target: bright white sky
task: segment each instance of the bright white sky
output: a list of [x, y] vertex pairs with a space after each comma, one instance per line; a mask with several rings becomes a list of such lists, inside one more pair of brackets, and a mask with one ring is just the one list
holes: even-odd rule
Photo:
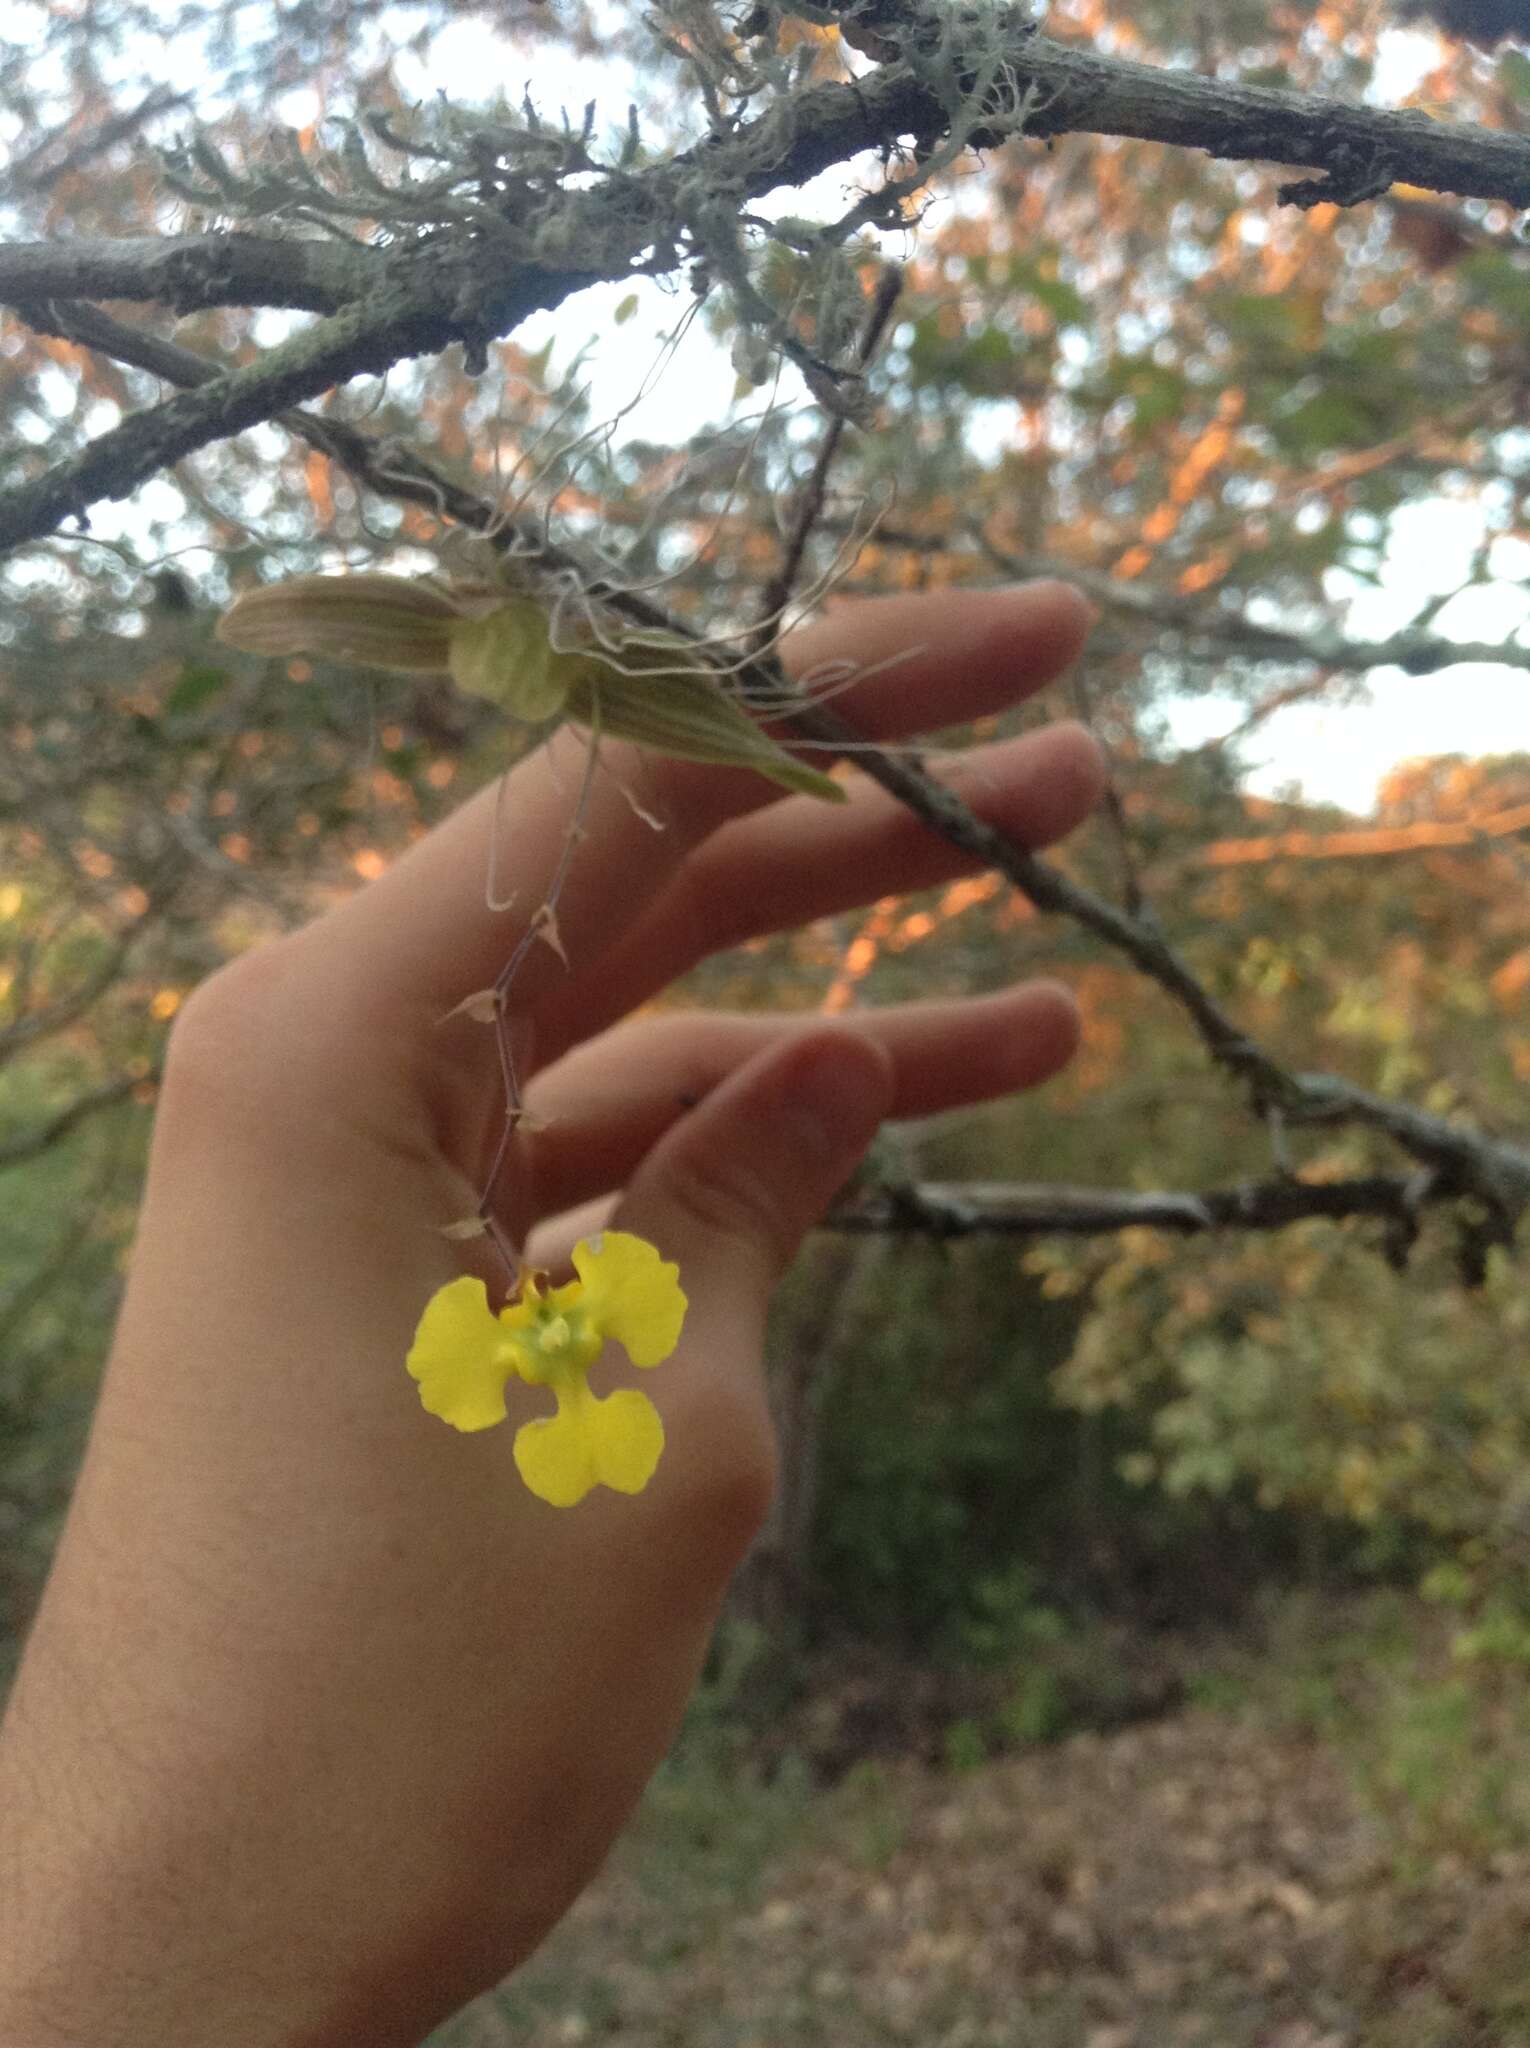
[[[1442, 752], [1503, 753], [1530, 748], [1530, 671], [1477, 665], [1414, 678], [1386, 669], [1369, 677], [1364, 701], [1326, 707], [1295, 704], [1270, 719], [1250, 747], [1247, 786], [1260, 794], [1287, 791], [1362, 813], [1370, 811], [1379, 779], [1400, 760]], [[1434, 500], [1414, 507], [1395, 522], [1384, 587], [1354, 591], [1346, 625], [1357, 636], [1378, 637], [1404, 624], [1426, 594], [1448, 590], [1461, 580], [1481, 530], [1475, 507]], [[613, 411], [631, 397], [642, 365], [683, 303], [644, 285], [641, 312], [615, 335], [607, 316], [627, 287], [591, 291], [519, 331], [517, 339], [535, 349], [550, 333], [566, 359], [600, 329], [613, 337], [603, 357], [593, 354], [586, 365], [596, 406]], [[508, 98], [519, 98], [524, 60], [482, 19], [459, 16], [434, 41], [427, 61], [404, 53], [396, 62], [400, 85], [423, 100], [440, 91], [470, 100], [482, 94], [485, 79], [500, 79]], [[660, 439], [677, 438], [728, 412], [735, 378], [725, 356], [697, 324], [651, 398], [627, 421], [627, 430]], [[1494, 569], [1505, 581], [1451, 603], [1434, 623], [1437, 631], [1480, 642], [1506, 637], [1525, 627], [1530, 548], [1499, 543]], [[543, 108], [579, 107], [594, 94], [613, 126], [623, 118], [634, 82], [615, 67], [557, 56], [530, 79], [534, 97]], [[1393, 30], [1386, 38], [1377, 97], [1400, 99], [1438, 53], [1433, 36]], [[1205, 699], [1178, 708], [1170, 722], [1175, 738], [1188, 747], [1234, 726], [1242, 714], [1238, 705]], [[301, 126], [321, 111], [306, 88], [280, 109], [286, 121]], [[842, 205], [843, 173], [821, 180], [825, 207]], [[791, 195], [792, 210], [811, 212], [810, 195]]]
[[[1483, 664], [1463, 664], [1422, 677], [1391, 668], [1379, 669], [1363, 680], [1366, 702], [1293, 704], [1271, 717], [1249, 744], [1247, 787], [1257, 794], [1277, 795], [1286, 785], [1298, 785], [1303, 798], [1368, 813], [1379, 781], [1398, 761], [1438, 754], [1490, 755], [1530, 750], [1530, 670]], [[1396, 515], [1381, 589], [1356, 588], [1350, 597], [1346, 627], [1357, 638], [1381, 638], [1401, 628], [1426, 597], [1459, 587], [1480, 536], [1480, 519], [1473, 506], [1440, 500], [1407, 507]], [[1442, 608], [1430, 627], [1444, 636], [1487, 644], [1524, 632], [1530, 547], [1500, 541], [1492, 559], [1502, 581], [1468, 592]], [[1180, 743], [1192, 746], [1238, 723], [1238, 707], [1210, 698], [1182, 706], [1170, 722]]]
[[[1242, 782], [1252, 793], [1276, 797], [1294, 788], [1302, 801], [1334, 804], [1363, 815], [1373, 810], [1378, 782], [1401, 761], [1438, 754], [1493, 755], [1530, 750], [1530, 673], [1474, 663], [1421, 678], [1383, 669], [1370, 678], [1367, 703], [1327, 707], [1292, 705], [1269, 718], [1248, 756], [1253, 766]], [[1237, 723], [1237, 716], [1205, 716], [1206, 706], [1196, 703], [1171, 721], [1181, 744], [1192, 745]]]

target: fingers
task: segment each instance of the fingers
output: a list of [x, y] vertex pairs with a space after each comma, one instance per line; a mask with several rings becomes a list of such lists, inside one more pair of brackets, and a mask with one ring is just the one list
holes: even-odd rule
[[[550, 994], [537, 1017], [538, 1055], [545, 1063], [625, 1014], [707, 956], [754, 936], [781, 931], [863, 904], [872, 895], [894, 895], [939, 884], [974, 870], [978, 863], [929, 831], [906, 807], [873, 784], [860, 782], [844, 807], [799, 800], [769, 805], [712, 833], [608, 948], [597, 976], [574, 976]], [[1067, 722], [990, 747], [977, 748], [942, 765], [942, 778], [985, 820], [1030, 849], [1045, 847], [1066, 836], [1096, 807], [1103, 786], [1104, 766], [1098, 746], [1082, 726]]]
[[[485, 906], [485, 883], [498, 794], [484, 790], [327, 922], [372, 1009], [419, 1023], [442, 1014], [493, 980], [542, 898], [565, 841], [581, 753], [578, 738], [564, 733], [554, 747], [558, 780], [539, 756], [516, 771], [504, 803], [497, 864], [518, 890], [512, 915], [493, 914]], [[865, 663], [908, 648], [906, 662], [848, 693], [844, 701], [862, 728], [874, 737], [969, 719], [1000, 709], [1048, 682], [1079, 651], [1090, 616], [1084, 600], [1064, 585], [1043, 583], [1006, 591], [938, 594], [920, 601], [891, 599], [836, 610], [802, 637], [800, 657], [816, 667], [837, 656]], [[612, 761], [664, 820], [661, 832], [640, 820], [616, 778], [597, 777], [557, 920], [575, 977], [598, 974], [603, 956], [644, 902], [664, 889], [690, 850], [727, 819], [769, 804], [773, 788], [751, 772], [667, 762], [617, 749]], [[568, 971], [550, 947], [537, 947], [527, 956], [515, 1003], [531, 1008], [563, 987]]]
[[[688, 1462], [714, 1463], [720, 1450], [738, 1465], [746, 1437], [759, 1482], [751, 1515], [762, 1511], [769, 1492], [769, 1426], [760, 1363], [769, 1296], [806, 1235], [861, 1159], [893, 1097], [889, 1054], [868, 1039], [819, 1027], [761, 1051], [717, 1088], [697, 1110], [675, 1125], [644, 1160], [612, 1221], [646, 1238], [677, 1262], [690, 1305], [682, 1351], [664, 1391], [688, 1425], [672, 1430], [665, 1483], [685, 1482]], [[727, 1414], [721, 1445], [695, 1412], [698, 1399], [711, 1400]]]
[[[1086, 599], [1070, 585], [1046, 580], [1001, 589], [902, 594], [843, 603], [793, 634], [783, 649], [784, 665], [794, 677], [811, 683], [816, 672], [850, 654], [865, 669], [887, 668], [843, 689], [834, 706], [868, 738], [883, 738], [965, 722], [1018, 701], [1064, 670], [1077, 657], [1095, 613]], [[983, 691], [982, 709], [973, 693]]]
[[903, 1005], [858, 1015], [841, 1027], [819, 1019], [701, 1013], [640, 1019], [581, 1046], [535, 1080], [529, 1098], [541, 1128], [529, 1140], [528, 1164], [536, 1213], [557, 1214], [626, 1186], [644, 1159], [675, 1125], [699, 1114], [717, 1090], [768, 1051], [845, 1036], [871, 1041], [890, 1063], [889, 1117], [921, 1116], [998, 1097], [1043, 1081], [1064, 1066], [1078, 1042], [1078, 1015], [1071, 993], [1060, 984], [1040, 982], [988, 998]]

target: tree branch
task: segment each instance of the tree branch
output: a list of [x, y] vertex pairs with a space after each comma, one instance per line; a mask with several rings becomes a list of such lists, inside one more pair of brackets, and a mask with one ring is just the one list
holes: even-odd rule
[[[948, 26], [947, 61], [972, 68], [997, 32], [1006, 34], [1004, 58], [1021, 92], [1035, 84], [1042, 99], [1025, 126], [1038, 138], [1085, 131], [1199, 149], [1216, 158], [1267, 161], [1314, 168], [1323, 176], [1280, 187], [1277, 198], [1304, 208], [1326, 201], [1348, 205], [1378, 195], [1393, 182], [1507, 202], [1520, 208], [1530, 205], [1530, 139], [1432, 119], [1417, 110], [1389, 110], [1142, 64], [1034, 35], [1030, 15], [1017, 7], [1006, 19], [974, 10], [969, 27]], [[919, 40], [950, 24], [951, 9], [930, 0], [895, 0], [879, 13], [878, 30], [896, 25], [902, 60], [883, 66], [872, 80], [851, 88], [818, 88], [862, 93], [879, 128], [902, 114], [904, 132], [925, 132], [938, 108], [911, 52]]]
[[[789, 532], [785, 536], [781, 562], [761, 595], [757, 612], [756, 651], [767, 648], [774, 638], [798, 578], [808, 540], [822, 515], [828, 477], [847, 422], [844, 412], [832, 413], [810, 475], [798, 497]], [[870, 366], [902, 291], [902, 272], [889, 264], [879, 276], [858, 342], [854, 361], [861, 374]]]
[[944, 1238], [980, 1234], [1101, 1234], [1132, 1227], [1151, 1227], [1190, 1235], [1226, 1229], [1278, 1229], [1308, 1217], [1373, 1216], [1413, 1232], [1422, 1206], [1451, 1196], [1426, 1170], [1412, 1175], [1367, 1175], [1326, 1182], [1309, 1182], [1285, 1176], [1195, 1192], [1125, 1190], [1061, 1184], [1007, 1182], [957, 1183], [927, 1181], [877, 1184], [851, 1190], [831, 1210], [824, 1227], [847, 1232], [930, 1235]]
[[[741, 203], [913, 134], [934, 149], [953, 126], [950, 79], [993, 74], [996, 44], [1005, 80], [1006, 123], [971, 129], [970, 145], [1011, 138], [1024, 105], [1023, 133], [1040, 141], [1072, 130], [1156, 140], [1221, 156], [1315, 166], [1323, 176], [1281, 188], [1278, 197], [1299, 205], [1373, 197], [1393, 180], [1530, 207], [1530, 140], [1397, 112], [1135, 64], [1036, 36], [1029, 13], [975, 11], [968, 17], [928, 1], [888, 8], [905, 54], [864, 80], [799, 89], [759, 116], [643, 172], [608, 171], [592, 189], [544, 191], [527, 200], [524, 219], [448, 224], [397, 251], [363, 250], [349, 242], [236, 236], [94, 244], [95, 262], [26, 247], [0, 253], [0, 301], [25, 309], [44, 297], [155, 296], [170, 304], [322, 304], [330, 319], [202, 391], [139, 414], [0, 503], [0, 552], [47, 533], [101, 497], [125, 497], [165, 465], [353, 378], [460, 341], [477, 363], [488, 340], [593, 282], [682, 265], [698, 208]], [[940, 77], [921, 52], [931, 37], [940, 40]], [[156, 248], [171, 270], [151, 293]]]
[[[0, 194], [34, 196], [48, 191], [61, 179], [79, 169], [130, 136], [149, 121], [189, 102], [191, 92], [160, 85], [153, 87], [135, 106], [113, 114], [85, 132], [71, 134], [67, 128], [44, 135], [13, 157], [0, 172]], [[52, 162], [44, 161], [53, 152]]]
[[[830, 710], [806, 701], [780, 723], [803, 738], [854, 748], [853, 760], [941, 837], [1007, 878], [1039, 909], [1069, 917], [1125, 955], [1185, 1009], [1212, 1058], [1247, 1088], [1256, 1114], [1278, 1113], [1289, 1124], [1359, 1123], [1380, 1130], [1429, 1170], [1431, 1199], [1471, 1196], [1487, 1210], [1487, 1238], [1500, 1242], [1530, 1204], [1530, 1151], [1381, 1097], [1335, 1076], [1292, 1074], [1226, 1016], [1147, 915], [1134, 916], [1104, 900], [982, 821], [911, 754], [884, 755]], [[434, 470], [423, 458], [378, 446], [356, 428], [294, 412], [282, 422], [345, 465], [358, 480], [383, 493], [419, 503], [508, 549], [527, 538], [506, 529], [494, 506]], [[183, 355], [186, 381], [213, 374], [202, 360], [165, 342], [136, 343], [131, 331], [92, 309], [76, 309], [78, 339], [91, 332], [104, 347], [120, 332], [122, 360], [139, 361], [142, 346], [166, 375]], [[587, 577], [587, 592], [636, 622], [693, 640], [694, 631], [647, 600]], [[752, 686], [778, 707], [788, 686], [776, 663], [756, 658], [739, 669], [734, 680], [747, 692]], [[550, 565], [579, 566], [575, 555], [534, 542]]]
[[[473, 532], [540, 556], [550, 567], [576, 569], [591, 595], [604, 599], [640, 624], [671, 627], [667, 615], [602, 583], [582, 560], [541, 536], [506, 528], [498, 510], [403, 444], [379, 441], [343, 421], [294, 408], [275, 415], [274, 421], [347, 470], [357, 481], [384, 497], [416, 504]], [[188, 390], [208, 387], [220, 378], [219, 370], [200, 355], [172, 341], [133, 328], [91, 305], [54, 304], [29, 310], [29, 321], [41, 331], [83, 345]]]
[[[70, 517], [88, 525], [88, 506], [102, 498], [121, 499], [157, 473], [212, 442], [228, 437], [363, 374], [380, 375], [407, 356], [439, 352], [456, 340], [480, 349], [487, 334], [504, 331], [543, 305], [553, 305], [592, 279], [525, 265], [496, 291], [488, 287], [496, 266], [483, 252], [442, 242], [409, 253], [414, 260], [394, 270], [393, 281], [266, 353], [257, 362], [224, 372], [156, 406], [143, 409], [34, 481], [0, 498], [0, 553], [46, 534]], [[18, 308], [31, 324], [47, 326], [47, 309]]]
[[387, 258], [358, 243], [213, 232], [172, 237], [98, 238], [0, 247], [0, 302], [19, 308], [47, 299], [108, 299], [161, 304], [178, 314], [233, 305], [333, 314], [381, 281]]
[[[1460, 663], [1491, 663], [1530, 671], [1530, 647], [1512, 642], [1466, 642], [1410, 627], [1373, 642], [1353, 639], [1327, 627], [1309, 631], [1257, 622], [1242, 614], [1206, 606], [1204, 599], [1162, 591], [1056, 558], [1039, 555], [1016, 556], [977, 535], [985, 559], [1005, 574], [1020, 579], [1048, 576], [1064, 577], [1103, 605], [1181, 634], [1186, 639], [1212, 641], [1244, 658], [1315, 665], [1331, 671], [1361, 672], [1392, 665], [1411, 675], [1431, 674]], [[889, 542], [889, 535], [879, 531], [878, 539]]]
[[158, 1078], [158, 1069], [151, 1068], [142, 1073], [119, 1076], [74, 1098], [33, 1128], [0, 1143], [0, 1171], [28, 1162], [58, 1143], [82, 1123], [99, 1113], [122, 1102], [142, 1087], [152, 1085]]

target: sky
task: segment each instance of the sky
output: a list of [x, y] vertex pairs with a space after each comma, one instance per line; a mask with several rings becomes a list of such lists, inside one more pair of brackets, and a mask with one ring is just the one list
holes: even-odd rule
[[[1448, 753], [1483, 755], [1530, 750], [1530, 670], [1474, 662], [1415, 677], [1394, 668], [1377, 669], [1364, 679], [1364, 702], [1292, 705], [1277, 713], [1261, 728], [1246, 757], [1251, 765], [1243, 784], [1254, 794], [1274, 796], [1295, 785], [1305, 801], [1331, 803], [1362, 814], [1373, 808], [1377, 783], [1401, 760]], [[1439, 500], [1405, 507], [1396, 515], [1378, 590], [1334, 591], [1349, 598], [1346, 628], [1357, 639], [1378, 639], [1400, 629], [1425, 597], [1456, 589], [1465, 577], [1482, 528], [1472, 505]], [[1506, 639], [1526, 626], [1530, 546], [1500, 541], [1491, 559], [1501, 581], [1463, 594], [1442, 608], [1431, 626], [1442, 635], [1480, 643]], [[1209, 698], [1182, 706], [1170, 720], [1176, 739], [1192, 746], [1236, 725], [1242, 714], [1237, 706]]]
[[[1252, 794], [1276, 797], [1294, 789], [1302, 802], [1334, 804], [1363, 816], [1372, 812], [1379, 782], [1401, 761], [1441, 754], [1490, 755], [1530, 750], [1530, 672], [1473, 663], [1421, 678], [1381, 669], [1368, 681], [1367, 704], [1289, 706], [1269, 719], [1249, 757], [1254, 764], [1241, 782]], [[1196, 703], [1170, 721], [1179, 743], [1191, 746], [1238, 723], [1236, 711], [1202, 720], [1203, 705]]]

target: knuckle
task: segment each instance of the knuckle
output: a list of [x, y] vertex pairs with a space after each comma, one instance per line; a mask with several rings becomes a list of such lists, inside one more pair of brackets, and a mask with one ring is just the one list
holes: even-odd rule
[[686, 1459], [683, 1511], [686, 1522], [710, 1530], [725, 1572], [730, 1575], [760, 1532], [776, 1492], [779, 1448], [762, 1384], [753, 1391], [712, 1380], [694, 1393], [676, 1433], [677, 1441], [698, 1453]]
[[275, 939], [224, 965], [194, 990], [175, 1018], [167, 1043], [160, 1113], [182, 1114], [206, 1105], [222, 1108], [237, 1100], [244, 1105], [283, 1088], [285, 1062], [273, 1056], [273, 1049], [291, 1041], [281, 1027], [290, 985], [290, 940]]

